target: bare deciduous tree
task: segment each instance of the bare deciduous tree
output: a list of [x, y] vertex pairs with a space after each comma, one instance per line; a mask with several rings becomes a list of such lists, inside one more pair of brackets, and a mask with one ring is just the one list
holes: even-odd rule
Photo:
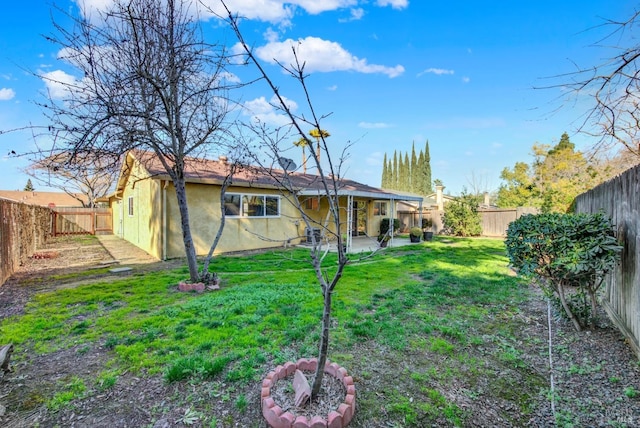
[[50, 73], [42, 76], [51, 88], [57, 88], [42, 105], [50, 122], [48, 131], [53, 137], [56, 150], [63, 150], [75, 157], [97, 152], [119, 157], [131, 149], [145, 150], [159, 160], [174, 184], [180, 213], [183, 240], [191, 281], [200, 279], [188, 211], [185, 172], [188, 164], [216, 153], [225, 153], [228, 139], [226, 117], [231, 108], [228, 92], [233, 85], [225, 68], [229, 59], [223, 47], [205, 43], [202, 37], [195, 2], [188, 0], [115, 0], [108, 9], [80, 17], [70, 16], [74, 27], [68, 30], [54, 23], [58, 34], [48, 38], [61, 47], [59, 58], [72, 66], [79, 77], [73, 79]]
[[77, 199], [83, 206], [91, 208], [96, 207], [97, 199], [106, 196], [112, 187], [119, 171], [119, 157], [99, 152], [87, 153], [73, 155], [66, 151], [48, 154], [44, 151], [37, 154], [42, 156], [27, 167], [24, 171], [41, 184], [58, 189]]
[[558, 86], [571, 89], [573, 95], [580, 96], [585, 94], [593, 99], [594, 104], [584, 117], [580, 130], [585, 133], [599, 138], [594, 151], [607, 151], [616, 147], [623, 147], [631, 153], [640, 158], [640, 142], [638, 138], [640, 130], [640, 45], [633, 33], [639, 26], [640, 11], [635, 11], [629, 19], [623, 22], [610, 20], [605, 23], [614, 29], [598, 43], [599, 47], [613, 48], [617, 53], [601, 63], [588, 68], [580, 68], [576, 72], [563, 76], [563, 81]]
[[[323, 251], [314, 235], [310, 256], [315, 275], [322, 291], [324, 306], [321, 324], [321, 333], [316, 374], [311, 389], [311, 399], [316, 398], [320, 390], [328, 351], [332, 300], [334, 290], [342, 276], [348, 260], [343, 247], [343, 239], [340, 228], [346, 223], [339, 204], [341, 186], [340, 169], [345, 154], [344, 150], [338, 163], [334, 163], [330, 155], [326, 141], [328, 133], [318, 132], [317, 145], [307, 144], [313, 164], [316, 168], [317, 174], [313, 179], [315, 185], [319, 188], [318, 195], [324, 198], [328, 205], [328, 215], [324, 222], [320, 223], [309, 216], [298, 197], [299, 188], [295, 186], [287, 168], [275, 170], [272, 166], [278, 165], [283, 149], [282, 144], [291, 145], [292, 132], [298, 140], [307, 138], [305, 130], [309, 128], [320, 130], [323, 117], [318, 115], [314, 108], [305, 82], [307, 77], [304, 71], [304, 63], [299, 62], [295, 46], [291, 46], [296, 63], [282, 66], [284, 71], [298, 82], [307, 107], [308, 117], [294, 113], [280, 92], [278, 86], [269, 76], [246, 42], [238, 26], [238, 17], [233, 15], [227, 7], [227, 19], [250, 63], [256, 66], [260, 75], [274, 94], [277, 101], [272, 105], [289, 119], [289, 127], [283, 132], [283, 128], [270, 132], [266, 127], [254, 124], [251, 128], [259, 149], [264, 149], [267, 161], [263, 161], [258, 156], [254, 156], [254, 161], [259, 164], [260, 172], [267, 172], [279, 183], [284, 195], [297, 209], [307, 229], [320, 226], [323, 232], [334, 237], [337, 243], [338, 264], [329, 270], [322, 268]], [[320, 152], [324, 152], [324, 164], [328, 166], [326, 171], [320, 161]]]

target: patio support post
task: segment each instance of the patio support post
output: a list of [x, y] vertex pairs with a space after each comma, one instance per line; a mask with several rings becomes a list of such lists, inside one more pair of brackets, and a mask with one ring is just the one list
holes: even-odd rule
[[[353, 210], [353, 196], [348, 194], [347, 201], [347, 224], [346, 243], [345, 241], [346, 247], [346, 251], [347, 253], [351, 251], [352, 237], [352, 232]], [[337, 232], [340, 233], [340, 231]]]
[[394, 198], [391, 198], [390, 203], [391, 201], [390, 214], [390, 219], [391, 217], [390, 226], [390, 232], [391, 230], [390, 237], [390, 246], [393, 246], [395, 230], [394, 229], [394, 222], [396, 214], [395, 211], [396, 211], [395, 206], [396, 203]]

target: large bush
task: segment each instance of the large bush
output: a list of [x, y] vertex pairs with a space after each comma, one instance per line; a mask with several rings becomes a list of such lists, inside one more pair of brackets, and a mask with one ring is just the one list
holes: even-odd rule
[[555, 294], [559, 299], [567, 315], [572, 321], [577, 330], [581, 330], [587, 323], [589, 314], [595, 317], [597, 301], [596, 295], [607, 274], [616, 264], [621, 248], [617, 243], [610, 220], [603, 214], [570, 214], [548, 213], [536, 215], [526, 215], [511, 223], [507, 231], [506, 245], [510, 261], [519, 274], [536, 280], [550, 296]]
[[462, 192], [464, 193], [456, 200], [447, 203], [444, 207], [443, 221], [444, 231], [447, 234], [457, 236], [481, 236], [482, 230], [480, 214], [478, 213], [479, 197]]

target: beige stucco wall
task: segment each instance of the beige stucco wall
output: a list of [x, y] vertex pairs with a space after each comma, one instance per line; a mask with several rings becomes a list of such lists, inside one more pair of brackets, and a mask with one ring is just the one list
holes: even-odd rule
[[[226, 217], [223, 234], [215, 252], [220, 253], [275, 247], [281, 247], [287, 244], [298, 244], [300, 236], [304, 233], [299, 213], [285, 198], [281, 198], [280, 207], [281, 216], [269, 218]], [[220, 187], [216, 185], [199, 184], [189, 183], [187, 187], [187, 194], [191, 231], [197, 255], [206, 255], [215, 238], [220, 222]], [[173, 186], [168, 186], [167, 191], [167, 258], [181, 257], [185, 254], [178, 206]], [[279, 195], [278, 190], [258, 189], [239, 187], [230, 187], [226, 193], [233, 193], [267, 195]]]
[[[160, 181], [147, 178], [143, 179], [138, 178], [144, 176], [144, 171], [140, 169], [138, 165], [134, 165], [131, 177], [138, 177], [135, 181], [130, 178], [124, 187], [121, 199], [112, 203], [114, 233], [121, 233], [122, 238], [141, 248], [155, 257], [161, 258], [160, 238], [161, 234], [160, 224], [161, 216], [155, 213], [161, 213], [160, 189]], [[133, 197], [133, 215], [129, 215], [129, 197]]]

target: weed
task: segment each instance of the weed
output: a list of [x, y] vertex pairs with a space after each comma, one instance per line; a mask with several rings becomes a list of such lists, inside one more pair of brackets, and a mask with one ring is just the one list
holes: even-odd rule
[[630, 387], [626, 387], [624, 390], [624, 394], [627, 398], [632, 399], [636, 398], [639, 395], [638, 390], [634, 389], [636, 388], [632, 386]]
[[238, 410], [240, 413], [244, 413], [246, 410], [248, 405], [248, 401], [245, 395], [241, 394], [236, 398], [235, 405]]
[[203, 416], [203, 414], [199, 412], [194, 410], [190, 407], [188, 408], [187, 408], [183, 416], [181, 417], [180, 422], [187, 426], [193, 425], [199, 421]]
[[64, 390], [55, 394], [47, 403], [47, 407], [51, 412], [56, 412], [70, 404], [74, 399], [82, 397], [86, 389], [86, 387], [82, 379], [74, 376], [64, 387]]
[[109, 372], [103, 372], [97, 377], [96, 381], [97, 389], [100, 391], [104, 391], [113, 387], [116, 383], [118, 379], [118, 373], [111, 371]]

